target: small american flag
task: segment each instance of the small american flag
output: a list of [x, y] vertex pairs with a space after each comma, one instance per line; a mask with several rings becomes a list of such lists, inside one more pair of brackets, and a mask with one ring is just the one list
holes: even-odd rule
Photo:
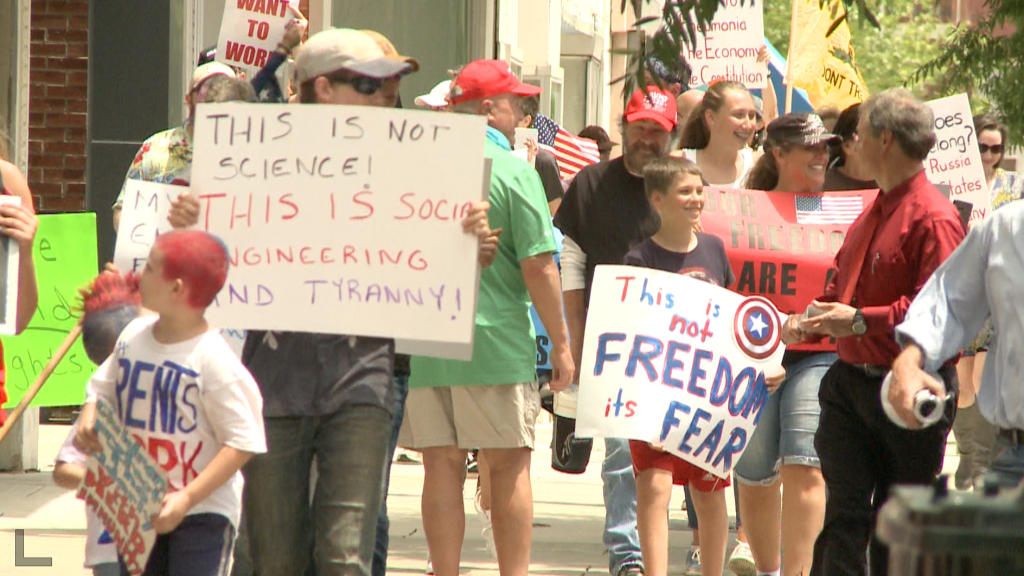
[[532, 127], [538, 129], [538, 143], [550, 147], [554, 147], [555, 136], [560, 127], [553, 120], [539, 113], [533, 120]]
[[554, 153], [559, 169], [560, 178], [564, 180], [573, 178], [583, 168], [588, 165], [597, 163], [601, 160], [597, 144], [594, 140], [578, 137], [559, 127], [554, 139]]
[[864, 207], [863, 198], [859, 196], [798, 195], [795, 198], [797, 224], [850, 224], [860, 215]]

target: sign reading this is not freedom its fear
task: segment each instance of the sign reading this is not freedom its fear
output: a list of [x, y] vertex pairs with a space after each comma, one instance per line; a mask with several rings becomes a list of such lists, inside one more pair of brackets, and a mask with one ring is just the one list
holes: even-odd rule
[[746, 0], [723, 0], [707, 30], [696, 29], [696, 41], [693, 46], [684, 48], [684, 54], [693, 71], [690, 81], [690, 88], [708, 84], [716, 80], [728, 80], [742, 83], [751, 89], [767, 87], [768, 78], [767, 63], [757, 63], [757, 54], [764, 44], [763, 3]]
[[330, 105], [307, 106], [229, 103], [200, 105], [196, 117], [191, 191], [201, 205], [200, 227], [223, 238], [229, 249], [231, 265], [227, 283], [208, 313], [216, 324], [238, 328], [349, 334], [446, 343], [472, 343], [478, 272], [476, 237], [463, 232], [461, 222], [483, 196], [485, 119], [478, 116]]
[[576, 430], [577, 436], [619, 437], [663, 444], [667, 451], [719, 477], [727, 477], [747, 446], [768, 396], [764, 375], [779, 369], [785, 348], [781, 342], [782, 319], [773, 305], [763, 297], [742, 295], [681, 274], [628, 266], [597, 266], [586, 324]]
[[254, 70], [258, 70], [265, 66], [269, 57], [283, 37], [285, 28], [291, 17], [288, 8], [289, 0], [226, 0], [216, 52], [216, 60], [228, 65]]
[[119, 420], [114, 408], [101, 400], [96, 406], [96, 431], [103, 450], [92, 455], [86, 465], [86, 471], [77, 494], [99, 517], [114, 540], [119, 554], [133, 576], [142, 574], [156, 539], [156, 532], [151, 523], [151, 517], [159, 513], [168, 485], [164, 472], [139, 443], [133, 440]]
[[934, 114], [934, 126], [936, 134], [936, 142], [925, 162], [927, 178], [934, 184], [944, 184], [950, 187], [950, 199], [963, 201], [972, 205], [969, 222], [972, 226], [989, 215], [992, 211], [990, 195], [983, 168], [969, 101], [965, 93], [927, 102]]

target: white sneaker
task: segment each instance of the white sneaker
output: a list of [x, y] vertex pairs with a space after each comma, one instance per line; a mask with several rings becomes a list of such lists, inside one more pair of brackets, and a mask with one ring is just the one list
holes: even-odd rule
[[485, 545], [489, 553], [494, 560], [497, 560], [496, 546], [494, 541], [493, 530], [489, 511], [484, 509], [482, 505], [482, 493], [478, 484], [475, 495], [474, 504], [482, 525], [482, 529], [481, 534], [485, 541]]
[[748, 543], [738, 541], [731, 554], [727, 565], [728, 569], [733, 572], [736, 576], [756, 576], [756, 570], [750, 547]]
[[701, 576], [702, 574], [700, 551], [699, 547], [695, 547], [691, 546], [687, 555], [687, 559], [685, 573], [686, 576]]

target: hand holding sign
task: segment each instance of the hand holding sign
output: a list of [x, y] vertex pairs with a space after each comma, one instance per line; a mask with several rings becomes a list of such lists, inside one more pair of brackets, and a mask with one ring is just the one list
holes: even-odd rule
[[77, 494], [99, 517], [115, 541], [119, 554], [132, 576], [142, 574], [155, 542], [157, 533], [151, 519], [159, 513], [167, 490], [167, 481], [163, 471], [144, 449], [129, 435], [119, 419], [113, 407], [103, 402], [89, 404], [91, 411], [90, 415], [82, 414], [90, 420], [80, 425], [79, 432], [88, 429], [90, 438], [86, 445], [96, 449], [86, 465], [86, 472]]

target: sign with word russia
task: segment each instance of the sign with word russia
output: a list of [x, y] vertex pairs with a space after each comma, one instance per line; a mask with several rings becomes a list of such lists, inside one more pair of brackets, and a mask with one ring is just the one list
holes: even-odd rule
[[958, 200], [971, 204], [970, 224], [974, 225], [992, 212], [990, 195], [983, 168], [969, 101], [966, 93], [927, 102], [933, 111], [936, 141], [925, 162], [928, 179], [935, 185], [944, 184], [949, 186], [951, 200]]
[[727, 477], [747, 446], [768, 396], [764, 375], [780, 372], [783, 351], [780, 314], [768, 300], [759, 296], [745, 296], [681, 274], [630, 266], [597, 266], [586, 324], [575, 435], [627, 438], [661, 444], [669, 452], [719, 477]]
[[739, 82], [752, 89], [766, 87], [768, 80], [767, 63], [758, 63], [757, 56], [764, 43], [763, 3], [746, 0], [723, 0], [705, 31], [696, 28], [696, 40], [693, 46], [684, 48], [684, 55], [693, 71], [690, 82], [690, 88], [708, 84], [716, 80], [725, 80]]
[[227, 104], [201, 104], [196, 116], [191, 192], [201, 204], [200, 228], [222, 237], [229, 250], [231, 265], [226, 285], [207, 314], [213, 323], [234, 328], [333, 333], [464, 344], [472, 342], [476, 303], [478, 239], [463, 232], [461, 222], [484, 195], [484, 160], [485, 118], [478, 116], [330, 105]]
[[262, 68], [284, 35], [285, 27], [290, 19], [288, 12], [289, 0], [226, 0], [216, 52], [216, 60], [228, 65], [255, 70]]

